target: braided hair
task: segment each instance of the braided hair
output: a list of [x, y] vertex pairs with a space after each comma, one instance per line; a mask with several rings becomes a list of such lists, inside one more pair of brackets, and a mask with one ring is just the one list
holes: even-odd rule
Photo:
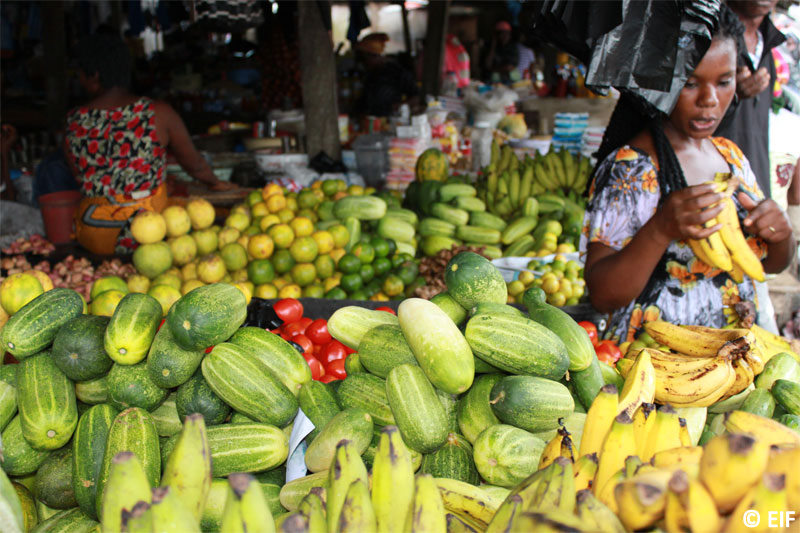
[[[663, 121], [667, 116], [637, 95], [628, 91], [622, 91], [604, 134], [601, 144], [596, 154], [597, 162], [592, 174], [595, 181], [594, 192], [595, 196], [607, 185], [610, 177], [608, 173], [599, 176], [597, 171], [601, 163], [613, 152], [623, 146], [639, 133], [646, 129], [650, 132], [655, 149], [659, 167], [657, 175], [660, 191], [659, 204], [663, 203], [669, 194], [686, 187], [687, 183], [676, 154], [663, 129]], [[720, 10], [718, 24], [713, 34], [713, 39], [732, 39], [736, 42], [737, 50], [741, 50], [744, 45], [743, 39], [744, 27], [735, 13], [726, 5], [722, 5]]]

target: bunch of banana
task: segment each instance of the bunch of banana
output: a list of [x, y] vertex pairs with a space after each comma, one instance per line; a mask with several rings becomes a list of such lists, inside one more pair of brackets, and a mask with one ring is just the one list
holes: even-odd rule
[[280, 516], [274, 524], [278, 531], [321, 533], [348, 532], [408, 532], [484, 531], [490, 523], [501, 501], [479, 487], [453, 479], [435, 478], [425, 473], [415, 477], [410, 455], [396, 426], [386, 426], [382, 430], [370, 477], [364, 463], [353, 444], [347, 440], [339, 441], [328, 475], [328, 481], [325, 490], [313, 490], [303, 498], [296, 512]]
[[[677, 407], [706, 407], [744, 391], [764, 368], [764, 360], [754, 348], [755, 338], [752, 332], [746, 329], [718, 329], [699, 326], [678, 326], [665, 321], [653, 321], [643, 324], [648, 335], [669, 351], [652, 348], [628, 350], [625, 359], [618, 362], [618, 368], [627, 381], [634, 369], [639, 372], [653, 370], [653, 398], [659, 404], [670, 404]], [[651, 382], [646, 380], [632, 378], [634, 384]], [[649, 365], [637, 362], [641, 359], [649, 361]]]
[[717, 174], [712, 183], [723, 196], [721, 201], [722, 211], [715, 217], [705, 223], [705, 227], [712, 227], [720, 223], [720, 229], [705, 239], [690, 239], [688, 243], [696, 256], [710, 266], [730, 273], [731, 277], [738, 283], [742, 281], [744, 274], [758, 281], [764, 281], [764, 271], [760, 260], [749, 246], [742, 231], [732, 196], [738, 187], [738, 180], [730, 178], [728, 174]]
[[774, 355], [781, 353], [790, 353], [796, 360], [800, 361], [800, 356], [789, 341], [781, 336], [775, 334], [755, 324], [749, 328], [754, 337], [753, 348], [765, 365]]
[[[203, 415], [193, 414], [186, 417], [183, 427], [174, 449], [167, 460], [160, 486], [152, 489], [139, 459], [132, 452], [121, 452], [114, 458], [108, 481], [103, 493], [101, 523], [103, 531], [128, 531], [132, 533], [150, 533], [165, 531], [200, 532], [200, 520], [211, 485], [211, 458]], [[259, 526], [274, 527], [273, 520], [259, 484], [252, 476], [241, 474], [242, 478], [237, 480], [236, 475], [230, 475], [231, 492], [223, 519], [247, 525], [247, 530], [265, 530]], [[231, 498], [235, 499], [236, 515], [228, 517], [228, 503], [234, 508]], [[237, 529], [226, 528], [223, 522], [223, 530], [232, 531]]]

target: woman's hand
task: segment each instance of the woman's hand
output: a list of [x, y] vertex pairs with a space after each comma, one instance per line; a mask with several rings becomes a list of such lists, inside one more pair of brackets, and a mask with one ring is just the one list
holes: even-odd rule
[[784, 242], [792, 235], [791, 226], [785, 214], [773, 200], [769, 199], [757, 203], [747, 194], [739, 192], [739, 200], [742, 206], [748, 211], [748, 215], [743, 222], [744, 229], [748, 232], [759, 237], [769, 244]]
[[720, 202], [722, 195], [716, 192], [714, 186], [709, 184], [703, 184], [690, 187], [671, 193], [656, 215], [659, 219], [658, 228], [660, 234], [669, 242], [688, 239], [704, 239], [721, 228], [720, 223], [706, 228], [705, 223], [718, 215], [722, 209]]
[[239, 188], [238, 186], [230, 182], [218, 180], [210, 185], [209, 183], [209, 188], [213, 191], [218, 191], [218, 192], [231, 190]]
[[766, 68], [762, 67], [754, 73], [747, 67], [742, 66], [738, 69], [736, 74], [737, 92], [740, 98], [751, 98], [763, 92], [768, 86], [770, 82], [770, 76]]

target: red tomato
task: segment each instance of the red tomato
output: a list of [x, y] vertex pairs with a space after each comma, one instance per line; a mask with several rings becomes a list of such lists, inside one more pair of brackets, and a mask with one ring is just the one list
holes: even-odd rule
[[273, 305], [273, 308], [278, 317], [286, 323], [290, 323], [299, 320], [303, 317], [303, 306], [298, 300], [291, 298], [286, 298], [280, 300]]
[[281, 338], [282, 338], [287, 341], [291, 341], [292, 340], [292, 336], [289, 334], [285, 332], [281, 332], [283, 333], [280, 333]]
[[305, 335], [316, 345], [322, 345], [326, 344], [332, 340], [332, 338], [327, 329], [327, 321], [324, 319], [318, 319], [311, 322], [305, 330]]
[[396, 315], [396, 313], [392, 308], [388, 307], [379, 307], [375, 309], [378, 311], [382, 311], [387, 312], [391, 314]]
[[345, 345], [343, 345], [347, 355], [349, 355], [353, 353], [356, 353], [357, 350], [355, 350]]
[[326, 373], [317, 381], [319, 381], [326, 384], [337, 380], [332, 374], [328, 373]]
[[163, 325], [165, 321], [166, 320], [162, 318], [159, 324], [158, 329], [159, 331]]
[[303, 356], [307, 362], [311, 371], [313, 380], [318, 380], [325, 375], [325, 370], [321, 362], [312, 355], [308, 353], [304, 353]]
[[283, 327], [283, 334], [288, 335], [290, 339], [296, 336], [304, 333], [305, 329], [301, 322], [298, 321], [287, 324]]
[[333, 376], [337, 379], [345, 379], [347, 376], [345, 369], [345, 359], [337, 359], [328, 364], [326, 368], [326, 374], [329, 374]]
[[208, 346], [210, 347], [206, 348], [205, 353], [206, 354], [210, 353], [213, 350], [214, 346]]
[[313, 322], [311, 318], [305, 317], [301, 317], [297, 322], [297, 323], [302, 325], [303, 327], [303, 331], [305, 334], [305, 331], [309, 325]]
[[292, 338], [292, 341], [299, 345], [302, 349], [304, 353], [310, 353], [313, 348], [313, 344], [307, 336], [302, 334], [298, 334]]
[[282, 329], [280, 328], [276, 328], [278, 329], [270, 330], [270, 332], [276, 335], [281, 336], [282, 333]]
[[622, 355], [620, 349], [613, 341], [608, 340], [604, 340], [599, 342], [595, 349], [597, 355], [599, 360], [608, 364], [613, 365], [620, 359]]
[[585, 329], [591, 341], [593, 346], [598, 346], [598, 334], [596, 326], [592, 322], [588, 321], [582, 321], [577, 324]]
[[332, 361], [341, 359], [343, 360], [347, 357], [346, 347], [336, 340], [332, 340], [322, 348], [319, 354], [320, 361], [327, 367]]

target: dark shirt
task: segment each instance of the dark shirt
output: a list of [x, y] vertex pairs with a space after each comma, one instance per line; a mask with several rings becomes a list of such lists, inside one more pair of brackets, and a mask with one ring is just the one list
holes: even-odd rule
[[396, 61], [387, 58], [384, 63], [367, 71], [364, 82], [362, 101], [362, 110], [366, 115], [384, 117], [390, 116], [393, 112], [396, 105], [400, 104], [404, 96], [409, 98], [417, 94], [416, 80], [412, 74]]
[[517, 42], [510, 41], [504, 45], [497, 43], [492, 61], [488, 66], [488, 77], [490, 78], [492, 74], [496, 72], [500, 74], [501, 79], [504, 83], [510, 80], [509, 73], [504, 71], [503, 67], [510, 65], [516, 68], [519, 62], [519, 52]]
[[769, 71], [770, 83], [764, 91], [752, 98], [742, 99], [736, 105], [732, 104], [716, 131], [714, 136], [722, 136], [735, 142], [741, 149], [747, 158], [756, 176], [759, 186], [767, 198], [771, 197], [769, 161], [769, 116], [772, 100], [772, 93], [776, 78], [776, 71], [771, 50], [785, 41], [785, 37], [773, 24], [767, 15], [758, 30], [762, 33], [764, 47], [759, 65], [753, 65], [746, 48], [740, 45], [740, 53], [738, 59], [738, 66], [747, 66], [753, 73], [764, 66]]

